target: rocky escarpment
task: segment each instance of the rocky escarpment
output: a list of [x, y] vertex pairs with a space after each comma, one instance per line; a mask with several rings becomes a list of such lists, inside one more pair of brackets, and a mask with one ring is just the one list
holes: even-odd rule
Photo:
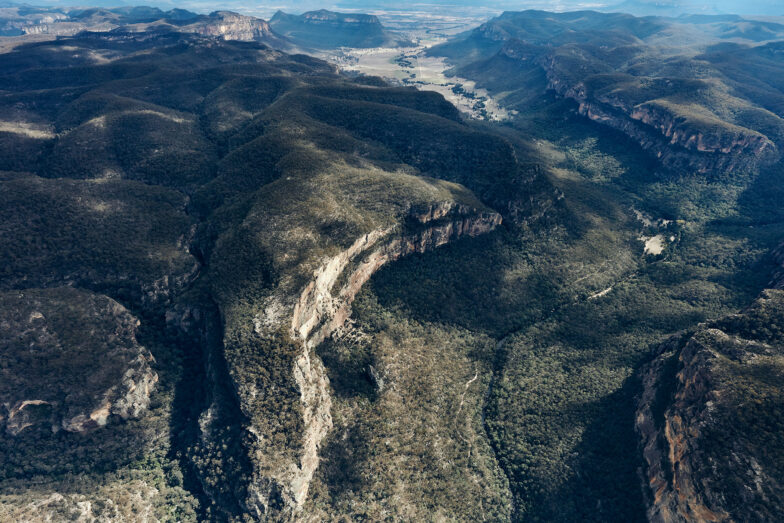
[[[754, 76], [727, 78], [722, 60], [712, 55], [695, 57], [688, 55], [661, 59], [673, 49], [662, 49], [646, 39], [667, 27], [660, 21], [592, 14], [573, 18], [528, 11], [520, 13], [506, 13], [474, 30], [469, 36], [457, 37], [451, 42], [435, 47], [433, 53], [446, 55], [458, 67], [457, 72], [502, 97], [506, 104], [528, 104], [533, 97], [544, 95], [547, 89], [576, 102], [580, 114], [625, 134], [671, 170], [696, 173], [745, 172], [779, 159], [783, 123], [776, 109], [757, 94], [758, 86], [746, 85]], [[748, 50], [750, 60], [755, 60], [754, 53]], [[762, 78], [767, 74], [758, 69]]]
[[638, 406], [636, 427], [641, 439], [644, 459], [644, 489], [648, 494], [648, 519], [655, 522], [696, 521], [766, 521], [780, 514], [784, 501], [781, 482], [784, 454], [780, 448], [782, 421], [778, 412], [781, 407], [780, 388], [784, 356], [781, 349], [784, 293], [772, 290], [766, 292], [748, 311], [713, 323], [700, 326], [696, 332], [676, 337], [661, 346], [656, 357], [642, 372], [643, 393]]
[[332, 12], [327, 10], [317, 10], [319, 11], [307, 12], [300, 17], [307, 23], [316, 24], [326, 24], [330, 25], [339, 24], [354, 24], [381, 25], [379, 19], [375, 15], [361, 14], [348, 14]]
[[[422, 253], [462, 237], [476, 236], [492, 230], [501, 223], [501, 216], [493, 212], [484, 212], [451, 202], [443, 202], [420, 209], [412, 209], [407, 217], [405, 226], [375, 230], [358, 238], [350, 247], [335, 255], [323, 260], [299, 295], [274, 294], [267, 299], [260, 314], [254, 319], [256, 333], [265, 340], [282, 328], [286, 330], [292, 343], [291, 383], [298, 391], [297, 401], [302, 430], [296, 453], [287, 453], [283, 450], [272, 450], [277, 455], [270, 455], [268, 446], [264, 445], [265, 436], [260, 427], [251, 427], [260, 448], [267, 448], [267, 455], [257, 452], [255, 469], [248, 504], [250, 509], [258, 516], [273, 514], [283, 519], [292, 517], [301, 507], [307, 497], [310, 482], [319, 463], [319, 449], [322, 441], [332, 426], [329, 381], [322, 363], [313, 350], [320, 342], [341, 328], [350, 315], [352, 301], [365, 282], [383, 265], [412, 253]], [[249, 410], [257, 397], [269, 393], [242, 385], [238, 392], [243, 408]]]
[[63, 14], [56, 17], [47, 17], [32, 23], [21, 24], [18, 30], [23, 35], [43, 35], [72, 36], [83, 31], [100, 32], [107, 32], [121, 28], [134, 32], [165, 28], [178, 32], [193, 33], [205, 36], [221, 38], [225, 40], [254, 41], [262, 41], [278, 48], [288, 47], [286, 40], [274, 34], [266, 20], [229, 11], [216, 11], [206, 15], [198, 15], [182, 10], [179, 16], [174, 11], [164, 12], [156, 9], [146, 17], [135, 17], [121, 11], [97, 9], [91, 11], [91, 16], [81, 16]]
[[198, 416], [191, 420], [193, 430], [182, 431], [189, 434], [189, 439], [179, 442], [184, 447], [188, 465], [199, 483], [205, 499], [213, 503], [212, 509], [223, 518], [230, 519], [246, 511], [244, 505], [250, 473], [250, 465], [244, 443], [247, 437], [248, 420], [243, 417], [221, 349], [222, 330], [220, 316], [216, 306], [210, 299], [197, 293], [186, 295], [182, 301], [166, 311], [165, 318], [167, 332], [196, 359], [197, 353], [199, 362], [192, 370], [192, 379], [203, 383], [200, 393], [189, 396], [188, 401], [196, 404]]
[[135, 337], [139, 321], [120, 304], [105, 296], [69, 288], [13, 291], [0, 294], [0, 345], [5, 363], [0, 370], [0, 424], [8, 434], [14, 436], [35, 427], [48, 431], [86, 432], [106, 425], [113, 417], [125, 419], [140, 417], [148, 407], [151, 393], [158, 378], [152, 367], [153, 358], [147, 349], [138, 344]]
[[183, 30], [207, 36], [220, 37], [226, 40], [255, 41], [274, 37], [269, 25], [265, 20], [228, 11], [215, 11], [201, 21], [184, 27]]
[[[702, 173], [747, 170], [762, 162], [773, 161], [776, 157], [776, 147], [772, 141], [758, 132], [722, 121], [717, 117], [707, 117], [703, 115], [688, 117], [670, 109], [668, 104], [655, 102], [631, 103], [623, 98], [617, 91], [610, 90], [593, 97], [583, 81], [574, 82], [562, 76], [563, 66], [552, 57], [545, 57], [541, 62], [546, 71], [550, 89], [567, 98], [571, 98], [579, 104], [578, 113], [593, 121], [613, 128], [627, 135], [666, 166], [676, 170], [690, 170]], [[706, 117], [708, 121], [697, 121]]]

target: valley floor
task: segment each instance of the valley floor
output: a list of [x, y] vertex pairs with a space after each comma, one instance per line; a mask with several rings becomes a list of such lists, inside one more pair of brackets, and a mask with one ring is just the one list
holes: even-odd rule
[[384, 48], [362, 49], [344, 48], [325, 57], [346, 72], [381, 77], [395, 84], [413, 86], [420, 90], [433, 91], [440, 94], [470, 118], [495, 121], [509, 120], [517, 111], [504, 109], [486, 90], [478, 87], [474, 81], [454, 76], [446, 76], [450, 67], [443, 58], [426, 56], [425, 50], [441, 40], [435, 39], [426, 44], [408, 48]]
[[[333, 374], [349, 361], [371, 363], [393, 392], [382, 392], [378, 398], [353, 392], [338, 402], [344, 421], [325, 457], [327, 463], [351, 461], [357, 481], [379, 467], [378, 455], [430, 455], [444, 461], [443, 472], [463, 494], [459, 501], [444, 494], [451, 489], [434, 489], [429, 504], [453, 507], [469, 498], [473, 506], [494, 507], [493, 518], [532, 521], [636, 521], [646, 519], [638, 475], [641, 459], [632, 423], [640, 388], [636, 373], [650, 358], [651, 349], [674, 333], [745, 308], [769, 281], [773, 263], [769, 254], [784, 235], [784, 219], [779, 210], [754, 206], [759, 189], [753, 179], [707, 181], [703, 178], [669, 177], [621, 137], [572, 115], [557, 125], [538, 126], [536, 118], [517, 118], [511, 126], [497, 129], [519, 145], [519, 152], [547, 165], [553, 183], [564, 193], [562, 215], [527, 228], [509, 227], [486, 237], [465, 241], [393, 264], [377, 275], [355, 305], [355, 329], [370, 340], [357, 345], [343, 342], [324, 348], [322, 355]], [[406, 451], [403, 437], [383, 430], [391, 417], [371, 415], [403, 390], [406, 409], [392, 416], [399, 432], [422, 435], [435, 448]], [[394, 481], [385, 486], [413, 495], [415, 469], [403, 462], [388, 469]], [[372, 494], [362, 488], [323, 495], [342, 512]], [[546, 121], [572, 110], [567, 102], [554, 102]], [[363, 453], [348, 455], [339, 440], [347, 438]], [[781, 172], [768, 172], [766, 183], [782, 178]], [[509, 496], [509, 514], [497, 508]], [[359, 374], [351, 387], [367, 379]], [[499, 480], [497, 466], [505, 473]]]

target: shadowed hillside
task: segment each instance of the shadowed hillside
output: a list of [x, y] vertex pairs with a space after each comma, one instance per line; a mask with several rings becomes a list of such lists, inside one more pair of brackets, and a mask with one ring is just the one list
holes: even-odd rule
[[300, 15], [293, 15], [278, 11], [270, 20], [271, 27], [277, 32], [303, 48], [318, 49], [332, 49], [340, 47], [365, 48], [380, 47], [394, 47], [400, 45], [405, 45], [401, 38], [394, 35], [385, 29], [376, 16], [364, 14], [350, 14], [319, 10], [304, 13]]
[[[298, 27], [285, 36], [259, 19], [222, 11], [206, 15], [142, 8], [67, 10], [68, 20], [89, 20], [95, 31], [19, 37], [0, 58], [0, 432], [0, 521], [590, 521], [771, 520], [781, 511], [780, 362], [784, 168], [781, 163], [781, 57], [777, 23], [726, 17], [643, 18], [601, 13], [507, 13], [432, 50], [449, 57], [459, 75], [477, 80], [512, 111], [506, 122], [468, 121], [440, 94], [387, 85], [381, 78], [344, 75], [325, 61], [272, 46], [339, 45], [365, 45], [386, 34], [374, 18], [325, 12], [275, 18]], [[13, 7], [25, 28], [59, 12]]]
[[[243, 514], [272, 519], [293, 518], [303, 507], [332, 423], [332, 387], [315, 347], [345, 329], [354, 296], [378, 268], [406, 256], [489, 233], [507, 220], [511, 226], [536, 222], [557, 196], [534, 166], [519, 163], [510, 142], [461, 122], [456, 109], [434, 93], [350, 82], [325, 63], [302, 55], [286, 55], [262, 45], [166, 31], [124, 32], [119, 30], [20, 46], [3, 56], [5, 66], [0, 73], [0, 141], [7, 152], [2, 176], [4, 262], [1, 284], [12, 317], [3, 320], [6, 351], [25, 368], [25, 389], [5, 392], [3, 453], [2, 490], [2, 514], [12, 518], [123, 517], [139, 511], [157, 518], [234, 518]], [[74, 345], [83, 332], [113, 331], [107, 339], [105, 367], [88, 368]], [[27, 361], [15, 336], [23, 332], [45, 351], [60, 351], [73, 357], [70, 363]], [[134, 477], [145, 501], [122, 500], [115, 495], [117, 477]], [[486, 443], [487, 496], [502, 496], [495, 486], [501, 475]], [[51, 380], [55, 373], [96, 375], [78, 394], [67, 390], [79, 380]], [[74, 464], [74, 453], [106, 455], [93, 470]], [[125, 399], [122, 386], [140, 392], [140, 374], [147, 395]], [[68, 483], [71, 472], [88, 475], [81, 487]], [[470, 428], [472, 437], [485, 441], [481, 425]], [[50, 434], [40, 427], [48, 423], [67, 428]], [[73, 301], [73, 311], [52, 312]], [[129, 364], [132, 350], [144, 355]], [[119, 325], [104, 312], [106, 302]]]

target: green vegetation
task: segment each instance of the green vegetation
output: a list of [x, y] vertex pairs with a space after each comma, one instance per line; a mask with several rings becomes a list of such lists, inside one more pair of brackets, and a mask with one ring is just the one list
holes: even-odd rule
[[300, 15], [293, 15], [278, 11], [270, 20], [270, 25], [275, 32], [283, 36], [301, 48], [310, 49], [333, 49], [341, 47], [361, 48], [386, 47], [404, 44], [393, 34], [388, 32], [374, 15], [332, 12], [323, 9], [318, 11], [307, 12]]
[[[615, 94], [618, 104], [655, 105], [688, 131], [708, 130], [720, 140], [762, 134], [779, 144], [778, 108], [757, 99], [778, 86], [769, 49], [711, 49], [705, 59], [726, 73], [727, 85], [684, 75], [695, 62], [673, 58], [655, 70], [639, 42], [661, 30], [664, 22], [611, 15], [506, 14], [451, 51], [474, 53], [463, 71], [482, 75], [520, 114], [506, 126], [467, 123], [438, 95], [348, 80], [317, 59], [279, 54], [259, 45], [164, 33], [87, 35], [17, 48], [0, 73], [0, 108], [18, 107], [27, 127], [0, 130], [0, 149], [10, 151], [0, 166], [1, 311], [13, 308], [19, 319], [0, 318], [14, 360], [0, 362], [12, 389], [70, 397], [83, 407], [96, 387], [69, 390], [78, 380], [47, 381], [40, 371], [40, 357], [26, 353], [29, 333], [13, 326], [31, 318], [32, 310], [15, 302], [19, 292], [58, 298], [46, 311], [73, 350], [49, 363], [75, 374], [95, 363], [112, 334], [96, 335], [116, 326], [105, 313], [87, 319], [82, 296], [92, 291], [118, 300], [140, 324], [135, 340], [152, 354], [159, 379], [146, 415], [79, 435], [34, 426], [0, 441], [0, 519], [25, 519], [40, 500], [54, 520], [77, 516], [78, 501], [91, 501], [98, 519], [142, 513], [164, 520], [243, 520], [259, 503], [249, 485], [276, 510], [289, 501], [285, 475], [298, 474], [313, 397], [303, 400], [303, 342], [293, 310], [317, 271], [335, 277], [311, 311], [319, 329], [330, 319], [315, 314], [351, 277], [325, 265], [372, 232], [379, 241], [344, 262], [349, 269], [402, 254], [383, 250], [426, 228], [411, 213], [456, 207], [461, 218], [496, 209], [505, 221], [495, 232], [403, 258], [385, 267], [359, 292], [349, 323], [307, 355], [323, 360], [330, 383], [332, 430], [318, 444], [320, 460], [302, 510], [315, 519], [399, 520], [640, 521], [646, 516], [637, 471], [642, 464], [634, 429], [636, 372], [662, 340], [704, 322], [754, 342], [754, 363], [726, 356], [719, 373], [729, 392], [705, 438], [715, 459], [732, 447], [780, 471], [780, 356], [766, 349], [780, 343], [778, 293], [742, 316], [727, 316], [747, 306], [769, 282], [774, 261], [769, 254], [784, 238], [784, 170], [779, 166], [729, 172], [668, 171], [629, 137], [578, 116], [575, 103], [546, 92], [543, 44], [558, 43], [557, 65], [598, 99]], [[755, 56], [766, 87], [760, 92], [742, 91], [748, 83], [731, 64], [735, 54]], [[608, 74], [605, 58], [627, 63], [624, 74]], [[666, 387], [656, 399], [660, 417], [672, 391]], [[522, 34], [535, 35], [537, 43], [505, 45]], [[527, 64], [506, 77], [502, 71], [525, 56]]]
[[[182, 194], [167, 189], [124, 180], [85, 181], [62, 179], [51, 180], [31, 175], [6, 173], [0, 176], [0, 240], [5, 247], [0, 256], [0, 288], [49, 286], [71, 283], [103, 292], [109, 291], [123, 303], [138, 303], [143, 300], [155, 301], [179, 290], [197, 266], [186, 248], [193, 221], [185, 214], [185, 199]], [[155, 283], [165, 276], [171, 279], [166, 283]]]
[[[11, 520], [35, 519], [49, 513], [53, 519], [68, 519], [82, 512], [79, 502], [91, 502], [93, 517], [128, 519], [141, 512], [162, 521], [195, 521], [198, 507], [174, 453], [170, 428], [174, 418], [182, 414], [172, 408], [175, 385], [182, 376], [186, 354], [159, 335], [151, 338], [145, 328], [134, 338], [137, 319], [116, 303], [104, 296], [69, 288], [4, 292], [0, 297], [3, 322], [0, 343], [5, 356], [0, 367], [3, 378], [2, 400], [6, 406], [21, 400], [43, 400], [51, 403], [41, 423], [23, 430], [16, 437], [5, 432], [0, 441], [0, 518]], [[80, 434], [51, 430], [64, 418], [84, 414], [100, 407], [101, 398], [121, 381], [124, 373], [147, 348], [157, 359], [150, 363], [160, 379], [152, 392], [149, 411], [141, 418], [119, 423], [111, 421], [106, 427]]]
[[[4, 96], [18, 100], [34, 89], [42, 102], [30, 120], [45, 120], [57, 133], [44, 143], [48, 154], [24, 164], [33, 174], [16, 171], [2, 174], [5, 220], [2, 237], [10, 247], [3, 285], [10, 289], [69, 285], [104, 293], [122, 302], [142, 321], [137, 339], [154, 354], [159, 381], [150, 411], [139, 420], [112, 424], [83, 436], [86, 448], [70, 434], [29, 433], [28, 441], [7, 440], [5, 478], [9, 490], [36, 480], [44, 494], [62, 491], [68, 474], [86, 474], [92, 484], [110, 488], [117, 476], [159, 481], [188, 493], [181, 516], [232, 519], [248, 511], [248, 482], [298, 463], [305, 428], [299, 387], [291, 371], [303, 348], [290, 334], [290, 308], [321, 264], [370, 232], [386, 231], [379, 245], [423, 228], [409, 213], [455, 205], [462, 217], [489, 210], [486, 204], [511, 205], [522, 218], [538, 191], [549, 200], [552, 188], [534, 171], [517, 163], [512, 146], [504, 139], [463, 123], [452, 106], [433, 93], [348, 82], [318, 60], [276, 54], [253, 44], [154, 34], [138, 40], [112, 34], [102, 38], [89, 35], [69, 41], [74, 46], [114, 54], [110, 63], [84, 64], [50, 82], [47, 66], [63, 65], [60, 41], [24, 49], [9, 57], [9, 67], [0, 78]], [[463, 476], [458, 491], [441, 470], [439, 454], [430, 454], [427, 469], [415, 479], [417, 460], [401, 468], [400, 486], [411, 495], [427, 487], [432, 505], [418, 504], [413, 513], [424, 515], [437, 503], [446, 514], [487, 513], [508, 518], [506, 480], [494, 460], [481, 423], [481, 405], [493, 352], [486, 335], [455, 338], [443, 353], [481, 351], [445, 371], [444, 379], [464, 387], [471, 360], [484, 368], [483, 377], [463, 395], [466, 426], [449, 427], [445, 439], [467, 438], [449, 451], [457, 460], [450, 473]], [[337, 490], [317, 502], [326, 515], [375, 495], [366, 490], [356, 498], [346, 492], [338, 475], [327, 480]], [[421, 452], [437, 416], [432, 412], [408, 423], [420, 436], [409, 442], [411, 458]], [[73, 487], [73, 496], [42, 510], [68, 511], [83, 492]], [[284, 315], [262, 329], [269, 305], [283, 304]], [[396, 415], [394, 397], [374, 418]], [[440, 377], [428, 389], [418, 391], [413, 400], [442, 386]], [[159, 511], [159, 498], [151, 495], [146, 510]], [[481, 482], [482, 494], [472, 499], [465, 495]], [[8, 498], [7, 510], [12, 511], [21, 498]], [[26, 51], [46, 58], [39, 61], [26, 58]]]
[[449, 326], [420, 322], [396, 311], [381, 307], [372, 293], [367, 293], [354, 305], [357, 328], [345, 337], [326, 343], [319, 349], [336, 393], [333, 414], [335, 425], [322, 455], [324, 460], [319, 470], [307, 510], [323, 519], [346, 517], [355, 520], [403, 519], [408, 520], [509, 520], [510, 496], [506, 479], [495, 460], [482, 426], [482, 403], [491, 378], [495, 343], [488, 336]]
[[[504, 13], [474, 30], [429, 50], [431, 55], [448, 57], [457, 76], [472, 79], [493, 94], [506, 108], [525, 113], [539, 110], [548, 103], [548, 90], [580, 103], [582, 111], [597, 121], [624, 132], [669, 169], [684, 175], [695, 171], [708, 178], [728, 172], [744, 174], [775, 162], [784, 143], [784, 108], [781, 89], [782, 65], [776, 57], [782, 44], [778, 41], [759, 46], [716, 43], [731, 37], [708, 24], [685, 27], [680, 21], [657, 18], [636, 18], [626, 14], [586, 12], [558, 14], [530, 11]], [[739, 18], [726, 26], [751, 24]], [[693, 41], [695, 33], [704, 32], [704, 36]], [[776, 39], [779, 35], [772, 31], [769, 38]]]
[[[494, 383], [485, 407], [488, 432], [515, 499], [515, 520], [534, 521], [635, 521], [645, 519], [636, 473], [640, 462], [633, 425], [638, 387], [634, 371], [649, 358], [649, 349], [674, 332], [742, 308], [768, 283], [773, 265], [765, 255], [780, 242], [784, 229], [780, 222], [759, 222], [770, 210], [747, 207], [741, 202], [757, 189], [754, 182], [707, 182], [694, 177], [662, 178], [619, 136], [573, 118], [556, 126], [537, 128], [536, 120], [517, 123], [534, 136], [536, 148], [528, 148], [552, 166], [553, 183], [565, 193], [567, 227], [534, 227], [529, 230], [511, 229], [401, 261], [376, 275], [368, 292], [390, 313], [407, 316], [448, 331], [464, 329], [503, 340], [496, 355]], [[644, 256], [640, 235], [664, 234], [668, 243], [662, 256]], [[632, 208], [673, 221], [667, 224], [645, 224], [636, 220]]]
[[[781, 491], [767, 478], [776, 478], [784, 468], [784, 425], [784, 406], [781, 399], [782, 388], [781, 377], [784, 372], [784, 355], [781, 350], [784, 333], [783, 315], [784, 297], [781, 291], [766, 291], [752, 307], [741, 314], [722, 319], [712, 325], [733, 337], [731, 341], [712, 346], [721, 354], [716, 366], [716, 387], [724, 393], [704, 436], [708, 459], [718, 466], [710, 479], [711, 485], [725, 495], [727, 507], [743, 506], [746, 513], [775, 518], [775, 507], [784, 502]], [[742, 494], [748, 479], [742, 470], [743, 466], [764, 478], [760, 490], [750, 499]], [[728, 454], [742, 456], [741, 464], [725, 459]]]

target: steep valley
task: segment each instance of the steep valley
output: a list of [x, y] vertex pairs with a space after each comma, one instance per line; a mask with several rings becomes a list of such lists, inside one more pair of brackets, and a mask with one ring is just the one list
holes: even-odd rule
[[[784, 217], [777, 44], [714, 46], [698, 59], [641, 55], [640, 48], [660, 44], [671, 21], [622, 15], [511, 13], [431, 49], [375, 48], [392, 43], [377, 19], [318, 11], [299, 17], [280, 13], [273, 24], [223, 11], [193, 19], [186, 12], [160, 14], [121, 9], [88, 13], [89, 17], [127, 17], [126, 24], [16, 46], [0, 60], [0, 352], [0, 521], [759, 521], [776, 519], [782, 507], [781, 417]], [[328, 38], [343, 25], [373, 38], [354, 49], [308, 51], [331, 60], [273, 49]], [[399, 86], [364, 71], [413, 72], [415, 59], [436, 66]], [[623, 62], [624, 74], [596, 69], [599, 56]], [[762, 81], [747, 79], [737, 60], [753, 63]], [[682, 78], [698, 62], [706, 77]], [[712, 23], [691, 35], [721, 30]]]
[[[5, 109], [57, 131], [35, 136], [3, 130], [6, 150], [18, 152], [20, 144], [34, 152], [26, 157], [6, 156], [3, 177], [4, 244], [8, 246], [2, 283], [12, 309], [27, 314], [11, 296], [78, 288], [100, 293], [95, 300], [118, 300], [140, 326], [120, 342], [110, 338], [109, 349], [120, 354], [124, 343], [142, 354], [143, 372], [128, 370], [120, 385], [96, 383], [76, 397], [67, 376], [91, 373], [77, 358], [60, 384], [65, 403], [47, 393], [4, 396], [2, 515], [21, 519], [128, 518], [134, 511], [155, 519], [296, 519], [302, 515], [333, 422], [332, 387], [315, 348], [344, 329], [354, 297], [375, 271], [388, 262], [459, 240], [483, 235], [502, 225], [537, 221], [558, 196], [533, 166], [519, 162], [508, 141], [461, 122], [456, 109], [437, 95], [379, 85], [366, 86], [338, 76], [330, 65], [304, 56], [289, 56], [259, 45], [170, 32], [96, 33], [16, 48], [2, 74]], [[51, 306], [3, 323], [4, 350], [21, 358], [26, 348], [12, 340], [33, 328], [29, 345], [33, 351], [74, 351], [69, 343], [95, 321], [89, 307], [74, 310], [69, 320], [56, 319]], [[85, 75], [62, 76], [54, 89], [33, 56], [47, 56], [55, 69], [63, 64], [61, 46], [84, 51]], [[39, 356], [24, 374], [29, 390], [49, 387], [55, 364]], [[118, 497], [114, 481], [133, 477], [141, 489], [138, 497]], [[120, 383], [123, 361], [110, 361], [94, 373]], [[387, 120], [384, 134], [366, 123]]]

